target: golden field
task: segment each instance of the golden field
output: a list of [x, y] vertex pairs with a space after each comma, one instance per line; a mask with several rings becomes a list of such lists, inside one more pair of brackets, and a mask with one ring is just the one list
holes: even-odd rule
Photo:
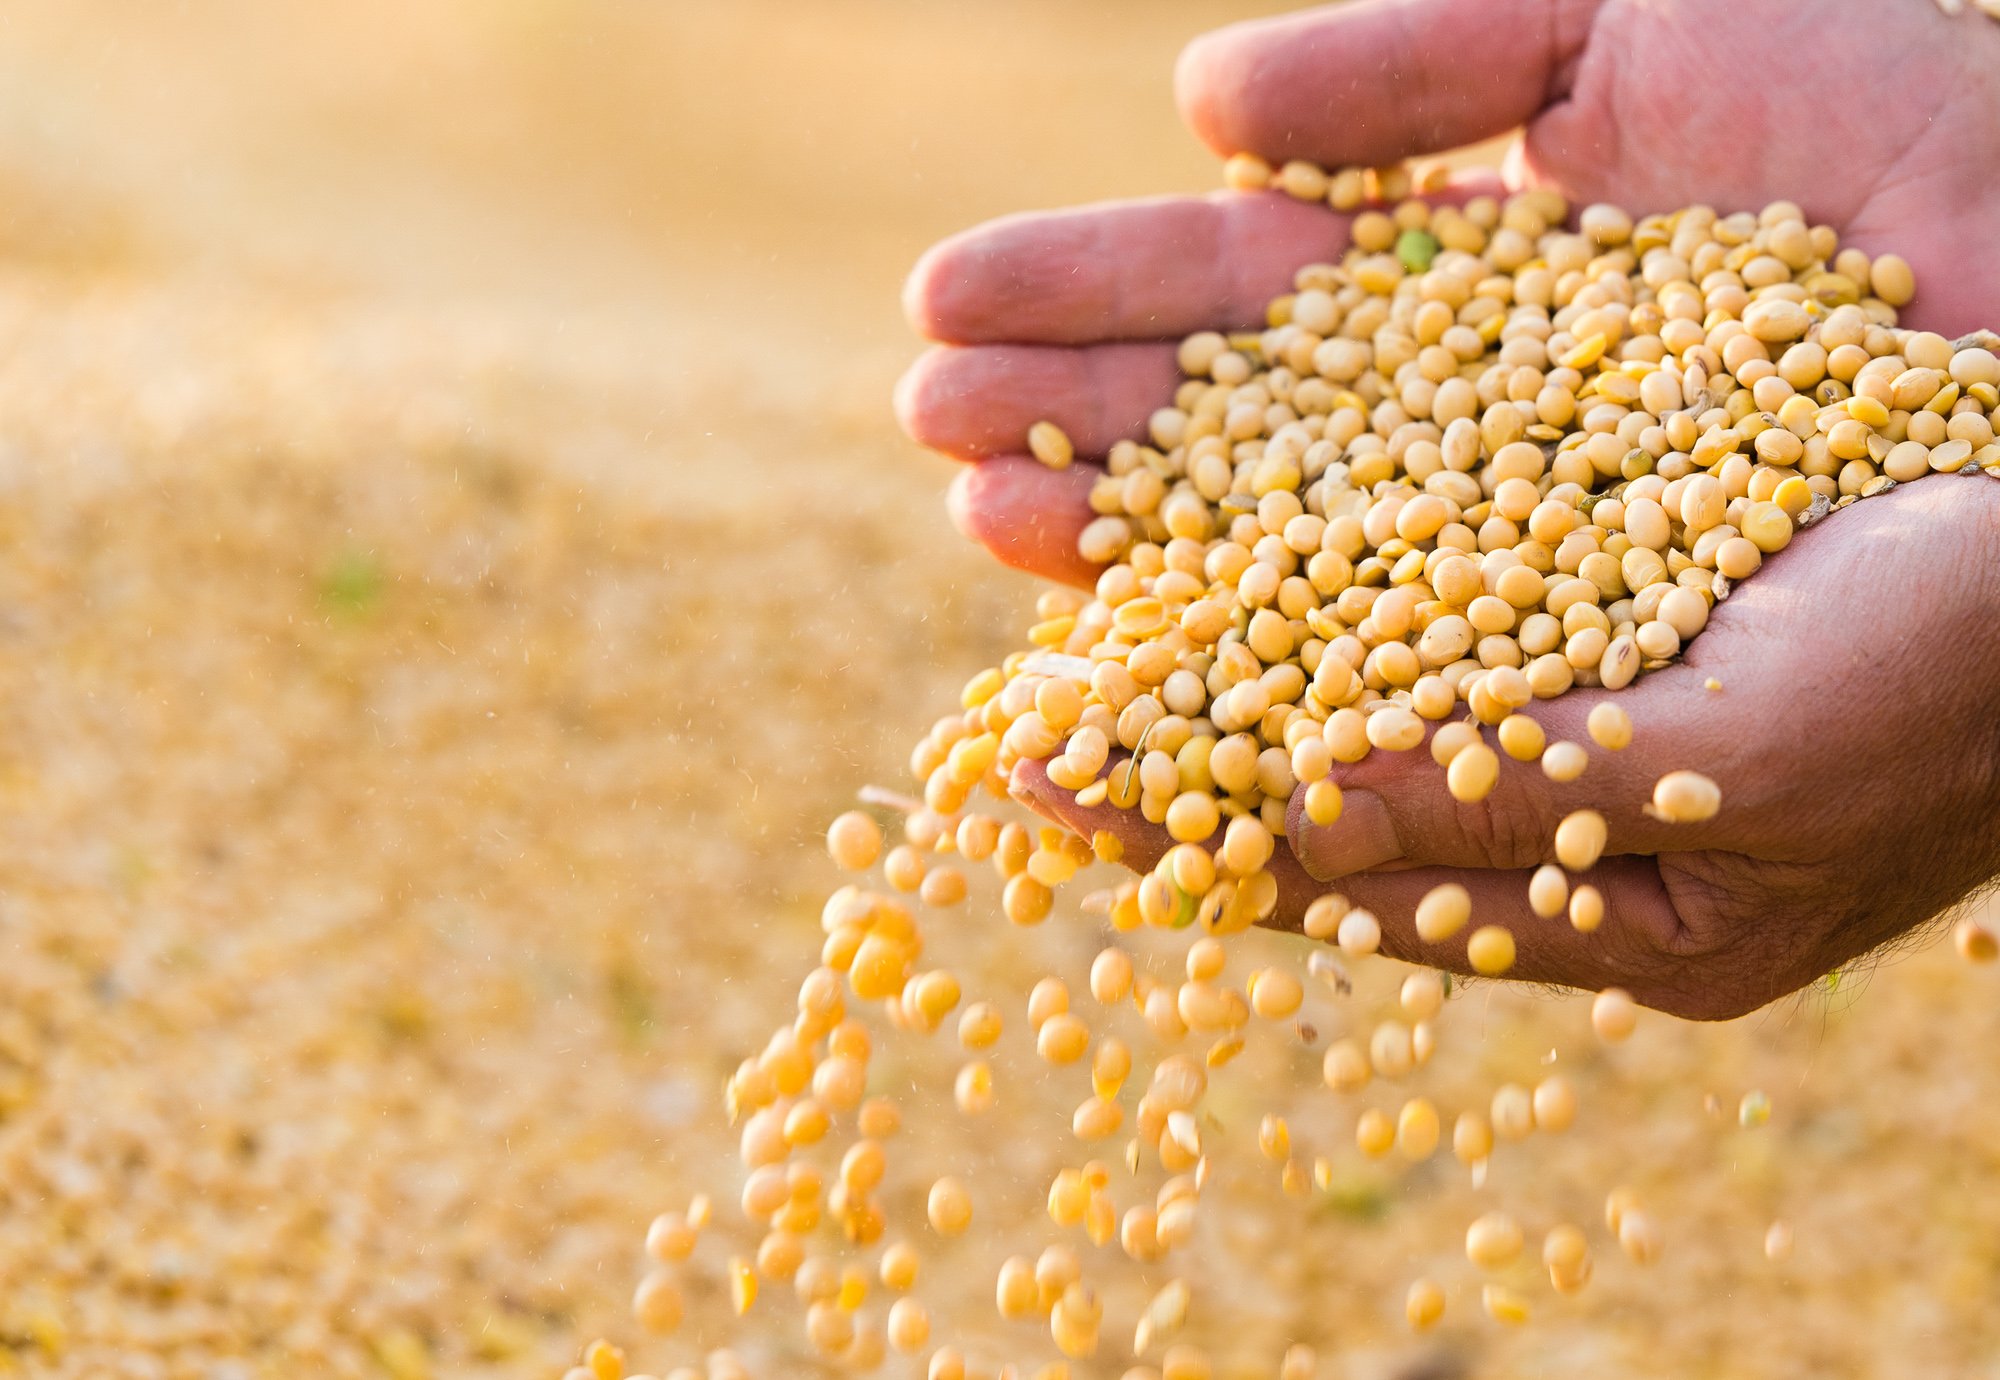
[[[788, 1299], [735, 1323], [713, 1257], [680, 1338], [645, 1340], [625, 1317], [648, 1219], [702, 1187], [733, 1196], [737, 1170], [716, 1091], [813, 965], [830, 869], [817, 837], [863, 781], [898, 784], [908, 745], [1026, 625], [1033, 587], [963, 544], [942, 517], [947, 470], [895, 434], [887, 397], [912, 349], [896, 304], [901, 272], [938, 235], [1015, 208], [1212, 185], [1215, 170], [1174, 121], [1167, 77], [1186, 36], [1265, 6], [765, 0], [582, 6], [527, 0], [126, 8], [27, 0], [0, 25], [0, 1133], [0, 1377], [555, 1377], [598, 1334], [660, 1374], [728, 1341], [764, 1376], [814, 1375]], [[1445, 1105], [1559, 1062], [1585, 1094], [1580, 1124], [1472, 1189], [1448, 1159], [1398, 1173], [1348, 1164], [1338, 1193], [1302, 1203], [1260, 1194], [1218, 1228], [1192, 1328], [1231, 1375], [1269, 1374], [1286, 1338], [1313, 1341], [1332, 1377], [2000, 1376], [2000, 1012], [1991, 977], [1934, 948], [1721, 1028], [1648, 1018], [1630, 1046], [1599, 1048], [1579, 998], [1475, 985], [1448, 1007], [1436, 1094]], [[1496, 1191], [1532, 1220], [1596, 1223], [1605, 1189], [1628, 1181], [1658, 1207], [1667, 1249], [1648, 1271], [1603, 1248], [1593, 1288], [1509, 1332], [1483, 1319], [1459, 1233]], [[1076, 1090], [1023, 1075], [1004, 1094], [1011, 1145], [949, 1110], [950, 1050], [888, 1054], [926, 1163], [1044, 1182]], [[1098, 926], [1072, 913], [1024, 934], [976, 903], [940, 947], [999, 994], [1094, 951]], [[989, 1332], [992, 1261], [1033, 1238], [1027, 1216], [937, 1256], [926, 1297]], [[1332, 1145], [1344, 1128], [1306, 1061], [1269, 1051], [1256, 1066], [1301, 1127]], [[1402, 1289], [1425, 1270], [1453, 1288], [1446, 1325], [1419, 1342], [1401, 1324]], [[1774, 1265], [1760, 1246], [1772, 1219], [1795, 1228], [1797, 1253]], [[1738, 1129], [1737, 1098], [1767, 1091], [1771, 1124]]]

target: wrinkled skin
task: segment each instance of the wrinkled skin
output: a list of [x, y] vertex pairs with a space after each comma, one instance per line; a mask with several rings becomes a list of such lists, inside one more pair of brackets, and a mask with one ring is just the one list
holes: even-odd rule
[[[1462, 970], [1463, 939], [1426, 947], [1408, 918], [1426, 889], [1452, 879], [1472, 890], [1476, 923], [1506, 923], [1520, 946], [1514, 977], [1586, 987], [1626, 986], [1645, 1003], [1692, 1018], [1725, 1018], [1753, 1010], [1923, 923], [2000, 873], [2000, 483], [1941, 475], [1866, 501], [1805, 532], [1724, 602], [1681, 662], [1617, 695], [1638, 729], [1622, 753], [1593, 748], [1590, 770], [1568, 787], [1505, 758], [1498, 790], [1478, 806], [1455, 803], [1424, 749], [1335, 768], [1348, 804], [1335, 826], [1310, 827], [1293, 801], [1290, 855], [1278, 855], [1284, 924], [1329, 888], [1378, 912], [1391, 953]], [[2000, 168], [2000, 24], [1915, 3], [1813, 8], [1774, 0], [1379, 0], [1225, 28], [1189, 46], [1177, 76], [1184, 117], [1215, 151], [1370, 165], [1447, 149], [1524, 125], [1502, 177], [1648, 213], [1703, 201], [1725, 212], [1787, 198], [1864, 250], [1901, 253], [1916, 269], [1920, 294], [1903, 323], [1952, 335], [2000, 322], [1994, 169]], [[1093, 469], [1052, 472], [1019, 454], [1032, 421], [1055, 419], [1088, 457], [1142, 428], [1174, 388], [1173, 340], [1201, 327], [1253, 326], [1301, 263], [1337, 256], [1346, 243], [1345, 217], [1277, 195], [1215, 194], [1011, 217], [936, 246], [912, 273], [906, 305], [919, 331], [942, 344], [912, 367], [898, 391], [898, 413], [915, 439], [971, 463], [952, 490], [954, 519], [1006, 563], [1084, 585], [1096, 574], [1074, 552]], [[1608, 903], [1603, 927], [1587, 937], [1527, 909], [1527, 869], [1550, 860], [1556, 822], [1583, 805], [1602, 809], [1611, 825], [1606, 859], [1588, 878]], [[1016, 789], [1049, 816], [1120, 833], [1135, 864], [1152, 861], [1170, 841], [1132, 812], [1081, 809], [1026, 764]], [[1707, 824], [1667, 826], [1641, 812], [1657, 777], [1680, 767], [1704, 771], [1722, 786], [1724, 811]], [[1582, 722], [1602, 692], [1576, 692], [1531, 708], [1551, 738], [1588, 743]], [[1470, 173], [1447, 196], [1502, 189], [1493, 173]]]

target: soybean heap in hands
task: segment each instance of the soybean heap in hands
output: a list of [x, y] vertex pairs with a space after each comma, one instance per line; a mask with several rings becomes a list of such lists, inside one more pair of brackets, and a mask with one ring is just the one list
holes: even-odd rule
[[[1093, 594], [1043, 593], [1026, 649], [976, 676], [911, 757], [921, 800], [871, 794], [903, 809], [903, 842], [885, 854], [875, 818], [857, 811], [833, 821], [828, 847], [845, 870], [882, 869], [882, 885], [844, 885], [825, 903], [825, 943], [790, 1016], [727, 1083], [727, 1113], [742, 1126], [740, 1206], [762, 1240], [726, 1268], [737, 1311], [759, 1308], [760, 1281], [796, 1292], [809, 1348], [830, 1362], [866, 1370], [894, 1352], [924, 1358], [930, 1380], [997, 1374], [1059, 1376], [1085, 1357], [1137, 1380], [1208, 1377], [1210, 1358], [1174, 1337], [1193, 1300], [1184, 1263], [1216, 1176], [1240, 1173], [1203, 1101], [1252, 1037], [1311, 1042], [1298, 1016], [1308, 989], [1348, 981], [1325, 947], [1302, 950], [1306, 979], [1275, 965], [1230, 984], [1228, 937], [1273, 917], [1279, 891], [1270, 869], [1296, 788], [1315, 823], [1339, 817], [1333, 765], [1428, 744], [1456, 799], [1478, 802], [1495, 787], [1502, 752], [1564, 782], [1586, 773], [1591, 747], [1546, 739], [1531, 706], [1581, 685], [1616, 690], [1674, 659], [1731, 590], [1809, 521], [1901, 481], [1976, 468], [2000, 477], [2000, 363], [1987, 336], [1956, 342], [1895, 326], [1914, 284], [1903, 260], [1845, 249], [1788, 202], [1725, 217], [1701, 207], [1640, 219], [1592, 205], [1568, 231], [1563, 198], [1544, 190], [1444, 207], [1411, 198], [1403, 169], [1337, 171], [1237, 157], [1228, 180], [1358, 211], [1342, 261], [1303, 267], [1258, 332], [1192, 335], [1178, 352], [1186, 380], [1138, 440], [1111, 449], [1081, 551], [1105, 567]], [[998, 868], [1008, 920], [1037, 926], [1052, 913], [1055, 889], [1093, 860], [1118, 861], [1120, 843], [988, 814], [1026, 760], [1081, 803], [1137, 810], [1176, 840], [1148, 873], [1084, 899], [1116, 932], [1179, 932], [1181, 963], [1162, 969], [1114, 942], [1078, 977], [1103, 1013], [1130, 1006], [1156, 1049], [1137, 1051], [1071, 1009], [1068, 984], [1045, 978], [1025, 1000], [1039, 1058], [1078, 1079], [1072, 1124], [1012, 1131], [1075, 1138], [1074, 1162], [1047, 1185], [1048, 1248], [991, 1261], [999, 1316], [1022, 1325], [1013, 1355], [971, 1355], [917, 1297], [923, 1224], [891, 1220], [881, 1192], [901, 1110], [867, 1090], [872, 1041], [859, 1011], [875, 1006], [897, 1030], [931, 1034], [953, 1019], [966, 1056], [953, 1095], [968, 1115], [990, 1106], [1002, 1004], [964, 996], [954, 973], [925, 967], [921, 910], [962, 904], [968, 885], [952, 856]], [[1412, 968], [1395, 1019], [1325, 1047], [1323, 1079], [1336, 1095], [1407, 1074], [1432, 1056], [1443, 979]], [[1477, 1177], [1496, 1144], [1570, 1124], [1575, 1093], [1558, 1075], [1457, 1113], [1449, 1143]], [[1534, 912], [1595, 930], [1604, 906], [1586, 877], [1606, 842], [1603, 818], [1586, 810], [1565, 819], [1529, 889]], [[679, 1278], [712, 1211], [706, 1197], [655, 1222], [634, 1311], [649, 1330], [672, 1333], [682, 1318]], [[1412, 1096], [1397, 1115], [1363, 1111], [1353, 1131], [1363, 1153], [1427, 1159], [1444, 1139], [1440, 1109]], [[1251, 1162], [1279, 1192], [1306, 1193], [1329, 1172], [1274, 1114], [1258, 1125]], [[954, 1238], [1017, 1184], [940, 1178], [923, 1195], [930, 1234]], [[1305, 932], [1357, 961], [1380, 943], [1378, 919], [1330, 894], [1306, 911]], [[1581, 1291], [1593, 1274], [1588, 1238], [1573, 1224], [1548, 1230], [1541, 1258], [1556, 1292]], [[1504, 1271], [1524, 1249], [1521, 1225], [1499, 1211], [1471, 1223], [1464, 1249], [1481, 1272]], [[1722, 806], [1713, 782], [1682, 771], [1661, 779], [1650, 807], [1667, 821], [1708, 819]], [[1637, 1262], [1657, 1254], [1657, 1227], [1627, 1190], [1607, 1201], [1608, 1234]], [[1474, 919], [1466, 892], [1447, 885], [1425, 897], [1414, 923], [1429, 944], [1451, 939]], [[1169, 1279], [1102, 1336], [1119, 1261]], [[1465, 966], [1496, 975], [1513, 963], [1512, 935], [1489, 924], [1468, 935]], [[1631, 998], [1612, 988], [1592, 1011], [1600, 1037], [1620, 1041], [1634, 1026]], [[1496, 1321], [1525, 1320], [1532, 1300], [1515, 1284], [1490, 1277], [1482, 1302]], [[1412, 1327], [1435, 1324], [1447, 1297], [1434, 1279], [1416, 1278], [1406, 1297]], [[1589, 716], [1596, 748], [1623, 748], [1630, 720], [1611, 703]], [[622, 1359], [599, 1342], [571, 1380], [616, 1380]], [[1073, 462], [1068, 438], [1043, 422], [1030, 445], [1051, 466]], [[1318, 1363], [1296, 1345], [1266, 1371], [1299, 1380]], [[710, 1380], [749, 1373], [735, 1351], [708, 1354]], [[1960, 949], [1991, 958], [1993, 939], [1967, 922]], [[868, 1300], [870, 1275], [894, 1298], [881, 1316]]]

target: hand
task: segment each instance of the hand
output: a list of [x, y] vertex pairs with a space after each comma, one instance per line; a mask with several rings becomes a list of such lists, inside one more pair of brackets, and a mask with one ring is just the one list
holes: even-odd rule
[[[1475, 924], [1502, 923], [1517, 937], [1516, 978], [1584, 987], [1625, 986], [1644, 1003], [1690, 1018], [1733, 1018], [1808, 983], [1957, 903], [2000, 868], [2000, 721], [1990, 707], [2000, 652], [2000, 486], [1983, 477], [1936, 476], [1855, 505], [1804, 531], [1721, 604], [1679, 664], [1645, 676], [1624, 692], [1576, 691], [1530, 708], [1550, 737], [1588, 745], [1591, 765], [1573, 785], [1549, 783], [1535, 764], [1503, 759], [1499, 787], [1477, 806], [1455, 802], [1427, 749], [1375, 754], [1337, 772], [1346, 797], [1341, 819], [1324, 830], [1304, 822], [1294, 800], [1291, 857], [1278, 854], [1282, 921], [1292, 923], [1328, 885], [1379, 916], [1386, 950], [1408, 960], [1464, 971], [1464, 934], [1432, 947], [1416, 938], [1410, 916], [1426, 890], [1448, 880], [1469, 888]], [[1599, 888], [1607, 908], [1593, 935], [1533, 914], [1527, 903], [1529, 869], [1551, 860], [1556, 824], [1578, 808], [1600, 809], [1610, 826], [1605, 860], [1575, 881]], [[1113, 829], [1136, 865], [1154, 862], [1170, 841], [1131, 810], [1083, 809], [1031, 767], [1016, 777], [1033, 807], [1082, 831]], [[1665, 825], [1642, 811], [1659, 776], [1684, 767], [1710, 776], [1722, 787], [1723, 811], [1704, 825]], [[1583, 724], [1592, 706], [1609, 698], [1628, 710], [1636, 729], [1632, 745], [1615, 753], [1591, 745]]]
[[[1463, 941], [1427, 952], [1407, 923], [1416, 899], [1447, 877], [1472, 889], [1478, 921], [1508, 924], [1521, 948], [1514, 976], [1594, 987], [1620, 983], [1654, 1006], [1714, 1018], [1750, 1010], [1922, 921], [1992, 875], [1996, 787], [1975, 662], [2000, 599], [1991, 571], [2000, 489], [1939, 479], [1870, 501], [1803, 535], [1723, 605], [1684, 663], [1621, 694], [1640, 736], [1623, 755], [1594, 751], [1591, 771], [1567, 789], [1514, 762], [1484, 806], [1456, 805], [1427, 754], [1377, 755], [1339, 775], [1350, 799], [1343, 821], [1325, 832], [1293, 826], [1294, 858], [1279, 856], [1287, 918], [1331, 882], [1381, 916], [1390, 952], [1454, 967]], [[1840, 25], [1773, 3], [1410, 0], [1359, 4], [1222, 30], [1190, 48], [1179, 75], [1188, 120], [1218, 150], [1371, 165], [1528, 126], [1508, 174], [1645, 211], [1705, 200], [1729, 210], [1788, 196], [1867, 251], [1903, 253], [1929, 290], [1904, 320], [1951, 334], [2000, 317], [2000, 266], [1977, 249], [1990, 198], [1978, 172], [2000, 149], [1992, 64], [2000, 26], [1919, 6], [1869, 6]], [[905, 424], [917, 439], [977, 463], [954, 486], [958, 522], [1009, 563], [1080, 583], [1095, 573], [1073, 553], [1092, 469], [1051, 472], [1019, 454], [1028, 424], [1049, 416], [1092, 455], [1139, 429], [1175, 384], [1171, 339], [1202, 326], [1253, 325], [1299, 264], [1339, 254], [1345, 218], [1274, 195], [1215, 195], [998, 221], [938, 246], [912, 276], [908, 306], [922, 331], [953, 344], [917, 364], [898, 393]], [[1546, 860], [1555, 822], [1586, 803], [1610, 818], [1610, 856], [1587, 879], [1607, 896], [1604, 928], [1589, 938], [1528, 911], [1524, 867]], [[1726, 808], [1710, 825], [1667, 828], [1639, 812], [1658, 775], [1693, 766], [1721, 782]], [[1083, 813], [1030, 770], [1019, 783], [1046, 812], [1124, 834], [1133, 862], [1155, 858], [1165, 841], [1120, 811]], [[1814, 88], [1843, 98], [1774, 100], [1745, 74], [1744, 54], [1814, 53]], [[1534, 707], [1552, 737], [1579, 740], [1592, 695], [1574, 694]], [[1925, 78], [1890, 91], [1880, 72], [1885, 52]], [[1966, 666], [1933, 674], [1922, 657], [1961, 647]]]
[[[2000, 255], [1992, 246], [2000, 146], [2000, 25], [1971, 10], [1954, 17], [1918, 0], [1830, 8], [1773, 0], [1365, 0], [1222, 29], [1191, 44], [1178, 70], [1179, 101], [1190, 126], [1215, 150], [1367, 166], [1458, 147], [1523, 127], [1508, 180], [1554, 183], [1579, 203], [1609, 199], [1638, 214], [1705, 202], [1727, 212], [1790, 198], [1865, 252], [1898, 252], [1915, 268], [1920, 291], [1903, 324], [1952, 336], [2000, 322]], [[942, 343], [902, 380], [897, 403], [906, 431], [923, 444], [977, 464], [960, 474], [950, 501], [956, 523], [1006, 563], [1079, 584], [1094, 576], [1075, 551], [1092, 469], [1050, 472], [1023, 455], [1027, 427], [1045, 417], [1060, 424], [1088, 457], [1141, 430], [1177, 382], [1171, 341], [1196, 329], [1255, 326], [1301, 264], [1336, 257], [1346, 244], [1346, 217], [1275, 194], [1220, 195], [1110, 205], [997, 220], [936, 245], [911, 274], [905, 304], [919, 333]], [[1490, 174], [1463, 177], [1460, 195], [1497, 188]]]

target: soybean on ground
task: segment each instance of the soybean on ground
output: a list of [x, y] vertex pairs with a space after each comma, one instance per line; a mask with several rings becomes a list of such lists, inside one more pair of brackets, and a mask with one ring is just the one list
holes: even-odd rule
[[[833, 880], [817, 836], [858, 780], [892, 778], [927, 709], [1007, 649], [1031, 590], [964, 548], [938, 515], [945, 473], [892, 438], [885, 397], [908, 348], [894, 314], [897, 274], [929, 239], [979, 215], [1096, 194], [1211, 185], [1214, 172], [1165, 121], [1165, 70], [1177, 41], [1220, 16], [1183, 5], [1113, 23], [1026, 5], [989, 20], [852, 5], [590, 19], [465, 4], [410, 18], [366, 6], [337, 18], [245, 7], [109, 34], [89, 13], [24, 13], [3, 57], [0, 407], [0, 799], [0, 1363], [32, 1375], [551, 1375], [600, 1332], [654, 1365], [626, 1318], [645, 1223], [733, 1150], [712, 1095], [798, 976], [767, 960], [816, 942], [818, 902]], [[1523, 1036], [1484, 1051], [1483, 1078], [1534, 1082], [1554, 1046], [1587, 1111], [1561, 1146], [1581, 1185], [1637, 1180], [1666, 1232], [1654, 1273], [1603, 1269], [1578, 1310], [1542, 1307], [1531, 1330], [1406, 1339], [1401, 1287], [1470, 1204], [1447, 1164], [1422, 1192], [1373, 1190], [1240, 1228], [1246, 1271], [1232, 1324], [1258, 1354], [1297, 1334], [1355, 1378], [1450, 1354], [1474, 1374], [1587, 1374], [1606, 1365], [1717, 1375], [1962, 1373], [1994, 1356], [1995, 1129], [1991, 979], [1941, 950], [1721, 1031], [1645, 1017], [1628, 1045], [1594, 1053], [1586, 1000], [1478, 989]], [[1063, 915], [1040, 929], [958, 935], [953, 960], [1014, 986], [1095, 940]], [[792, 96], [709, 125], [682, 123], [696, 59]], [[1138, 109], [1117, 161], [1046, 132]], [[942, 1102], [919, 1130], [975, 1165], [996, 1152]], [[931, 1298], [989, 1310], [991, 1279], [931, 1280]], [[1775, 1216], [1799, 1243], [1781, 1270], [1760, 1248]], [[1034, 126], [996, 98], [1042, 79]], [[1736, 1127], [1740, 1096], [1769, 1093], [1769, 1125]]]

